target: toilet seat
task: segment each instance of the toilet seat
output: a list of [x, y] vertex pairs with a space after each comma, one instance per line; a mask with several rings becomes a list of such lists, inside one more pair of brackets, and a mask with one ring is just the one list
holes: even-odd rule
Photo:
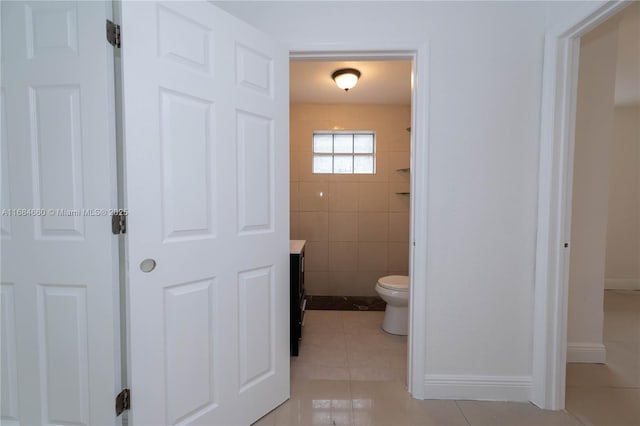
[[408, 291], [409, 281], [409, 276], [393, 275], [383, 277], [378, 280], [378, 285], [383, 288], [390, 290], [397, 291]]

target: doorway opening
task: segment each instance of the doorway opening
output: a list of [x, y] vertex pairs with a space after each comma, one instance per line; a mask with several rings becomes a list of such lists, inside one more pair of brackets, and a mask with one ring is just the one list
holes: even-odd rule
[[[413, 198], [415, 178], [411, 165], [415, 163], [415, 138], [411, 131], [415, 113], [413, 79], [416, 55], [403, 52], [377, 55], [346, 54], [291, 54], [290, 69], [290, 161], [291, 239], [306, 240], [305, 266], [305, 285], [307, 297], [307, 311], [301, 345], [301, 358], [292, 358], [292, 377], [323, 373], [323, 368], [314, 368], [326, 363], [324, 371], [335, 378], [365, 377], [367, 373], [364, 363], [358, 365], [357, 352], [367, 351], [362, 343], [354, 342], [349, 333], [370, 332], [369, 342], [376, 340], [386, 348], [382, 352], [394, 358], [395, 364], [381, 358], [376, 360], [393, 368], [375, 368], [378, 381], [381, 376], [412, 380], [406, 350], [408, 337], [385, 335], [381, 328], [385, 304], [375, 291], [377, 279], [387, 275], [412, 276], [415, 233], [413, 219], [416, 206]], [[341, 156], [347, 152], [326, 153], [314, 151], [314, 135], [345, 139], [362, 132], [373, 135], [373, 167], [365, 170], [354, 168], [335, 171], [318, 168], [318, 157]], [[332, 73], [341, 68], [356, 68], [362, 73], [357, 86], [347, 92], [338, 88], [332, 78]], [[318, 345], [319, 323], [325, 325], [324, 332], [341, 329], [347, 334], [333, 339], [340, 341], [331, 351]], [[411, 298], [415, 290], [410, 284]]]
[[[576, 411], [588, 394], [613, 392], [613, 388], [638, 386], [633, 366], [640, 353], [634, 343], [637, 336], [628, 325], [640, 326], [634, 318], [635, 306], [633, 293], [624, 290], [640, 289], [639, 212], [638, 208], [640, 119], [640, 88], [640, 27], [640, 5], [634, 4], [611, 17], [581, 37], [578, 68], [571, 209], [571, 249], [569, 262], [566, 403], [568, 409]], [[624, 324], [619, 318], [627, 316]]]
[[[539, 406], [549, 409], [561, 409], [565, 408], [566, 366], [568, 355], [575, 357], [577, 352], [567, 353], [568, 331], [569, 284], [571, 249], [576, 247], [576, 241], [571, 240], [572, 220], [572, 201], [574, 197], [574, 161], [579, 161], [574, 154], [575, 148], [578, 101], [578, 66], [582, 63], [580, 49], [582, 37], [589, 37], [588, 33], [602, 23], [613, 17], [629, 4], [621, 2], [612, 2], [604, 5], [593, 5], [579, 11], [562, 25], [548, 33], [545, 45], [545, 59], [541, 138], [537, 255], [536, 268], [536, 304], [535, 313], [533, 379], [534, 383], [532, 399]], [[582, 355], [604, 358], [604, 348], [599, 345], [580, 348], [578, 344], [572, 349], [582, 349]], [[600, 288], [601, 301], [603, 288]]]

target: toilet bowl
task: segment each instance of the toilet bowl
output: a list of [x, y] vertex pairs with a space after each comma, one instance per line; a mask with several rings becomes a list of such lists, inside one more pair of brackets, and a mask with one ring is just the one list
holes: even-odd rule
[[408, 312], [409, 290], [409, 276], [391, 275], [382, 277], [378, 281], [375, 288], [380, 297], [387, 303], [382, 327], [387, 333], [398, 335], [408, 335]]

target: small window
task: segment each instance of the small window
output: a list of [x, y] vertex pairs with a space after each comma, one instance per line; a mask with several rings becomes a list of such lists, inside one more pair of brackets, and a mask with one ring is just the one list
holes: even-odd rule
[[313, 132], [313, 174], [323, 173], [334, 174], [375, 174], [375, 133], [370, 131], [346, 132], [325, 132]]

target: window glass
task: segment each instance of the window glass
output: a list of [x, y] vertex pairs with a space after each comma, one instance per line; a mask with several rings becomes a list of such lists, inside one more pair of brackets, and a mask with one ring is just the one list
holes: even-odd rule
[[353, 153], [353, 135], [349, 134], [349, 135], [338, 134], [334, 136], [334, 153]]
[[334, 173], [344, 173], [353, 174], [353, 156], [339, 155], [334, 156]]
[[314, 153], [333, 153], [333, 135], [329, 134], [315, 134], [314, 137], [314, 147], [313, 149]]
[[354, 153], [373, 153], [373, 134], [355, 134], [354, 137]]
[[374, 174], [374, 162], [373, 155], [359, 155], [354, 157], [354, 173], [367, 174]]
[[313, 173], [350, 174], [375, 174], [375, 133], [370, 131], [320, 131], [313, 134]]
[[333, 156], [329, 155], [314, 155], [313, 162], [313, 173], [333, 173]]

